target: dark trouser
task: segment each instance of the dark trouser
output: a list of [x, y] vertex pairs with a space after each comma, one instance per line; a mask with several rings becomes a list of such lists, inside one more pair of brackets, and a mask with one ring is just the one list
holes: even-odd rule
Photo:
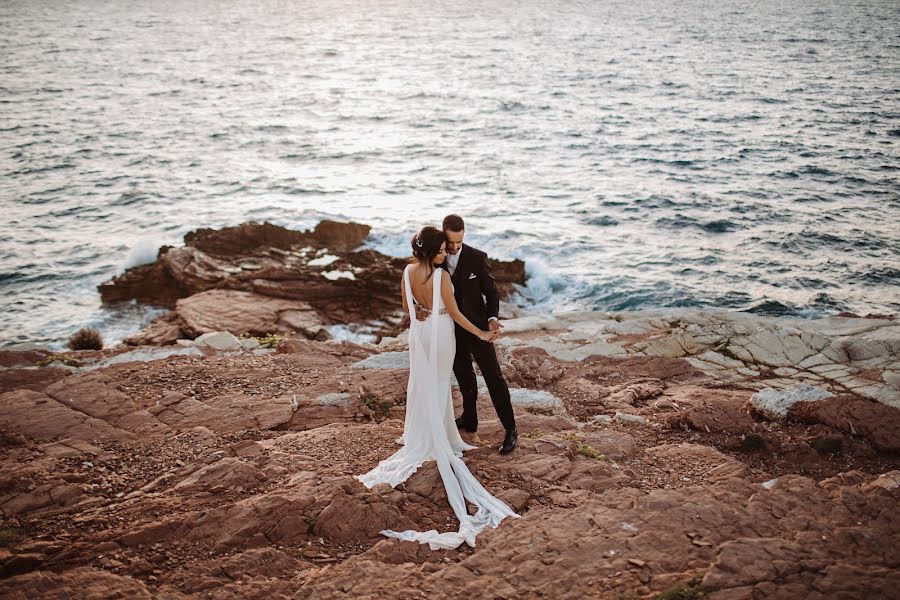
[[511, 403], [509, 389], [500, 369], [494, 345], [483, 341], [457, 326], [456, 331], [456, 352], [453, 368], [454, 374], [459, 384], [463, 400], [463, 411], [461, 416], [463, 423], [474, 428], [478, 423], [476, 404], [477, 396], [477, 382], [472, 360], [477, 363], [488, 388], [493, 405], [505, 430], [515, 429], [515, 420]]

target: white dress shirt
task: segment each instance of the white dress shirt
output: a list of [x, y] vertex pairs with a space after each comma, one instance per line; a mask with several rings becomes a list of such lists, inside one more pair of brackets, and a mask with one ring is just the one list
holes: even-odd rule
[[448, 253], [447, 257], [448, 267], [451, 276], [453, 275], [457, 266], [462, 249], [461, 249], [454, 255]]

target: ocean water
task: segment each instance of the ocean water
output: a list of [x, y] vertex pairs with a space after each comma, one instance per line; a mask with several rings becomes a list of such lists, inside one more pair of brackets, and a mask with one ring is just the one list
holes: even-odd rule
[[0, 6], [0, 346], [29, 341], [60, 345], [79, 326], [99, 326], [110, 341], [136, 330], [159, 310], [142, 306], [102, 307], [95, 287], [126, 267], [151, 259], [160, 244], [177, 244], [188, 230], [259, 220], [303, 230], [323, 218], [356, 220], [373, 226], [370, 247], [404, 256], [416, 229], [454, 211], [467, 219], [467, 240], [498, 258], [523, 258], [531, 278], [516, 300], [539, 310], [610, 309], [704, 306], [815, 318], [840, 311], [898, 313], [900, 308], [900, 7], [896, 0], [716, 2], [645, 0], [576, 2], [384, 0], [130, 2], [5, 0]]

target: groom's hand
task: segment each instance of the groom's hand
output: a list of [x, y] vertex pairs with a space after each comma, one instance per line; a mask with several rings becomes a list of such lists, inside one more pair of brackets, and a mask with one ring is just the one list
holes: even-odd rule
[[424, 321], [431, 315], [431, 311], [424, 306], [425, 305], [417, 304], [415, 306], [416, 317], [418, 321]]
[[488, 322], [488, 327], [490, 331], [498, 331], [503, 328], [503, 326], [499, 321], [498, 319], [493, 319]]

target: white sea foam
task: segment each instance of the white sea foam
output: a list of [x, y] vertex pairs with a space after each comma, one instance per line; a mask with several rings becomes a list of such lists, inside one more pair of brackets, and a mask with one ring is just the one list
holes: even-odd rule
[[400, 232], [388, 232], [370, 233], [369, 237], [364, 241], [363, 247], [373, 249], [385, 255], [397, 257], [405, 257], [411, 254], [410, 240], [415, 232], [411, 229]]
[[338, 279], [347, 278], [345, 279], [355, 280], [356, 278], [352, 271], [347, 271], [334, 270], [330, 271], [322, 272], [322, 276], [329, 280], [334, 281]]
[[310, 266], [327, 266], [340, 259], [339, 256], [329, 254], [325, 254], [325, 255], [309, 261], [307, 264]]
[[161, 245], [159, 239], [147, 237], [148, 238], [139, 238], [129, 251], [124, 260], [116, 267], [116, 274], [119, 275], [123, 273], [128, 269], [140, 265], [153, 263], [157, 258], [159, 249]]
[[552, 304], [557, 292], [566, 285], [566, 280], [558, 275], [558, 271], [554, 271], [541, 258], [530, 256], [525, 259], [526, 279], [526, 287], [518, 286], [514, 295], [511, 299], [514, 303], [529, 306], [539, 307], [545, 304]]
[[[122, 339], [143, 329], [154, 319], [166, 313], [170, 309], [141, 304], [132, 300], [127, 302], [99, 306], [86, 320], [73, 323], [66, 323], [66, 337], [80, 328], [85, 327], [97, 329], [101, 333], [105, 347], [110, 348], [120, 343]], [[59, 350], [64, 349], [66, 341], [64, 338], [50, 344], [51, 348]]]
[[366, 343], [375, 343], [377, 336], [372, 333], [373, 328], [369, 326], [352, 326], [341, 324], [336, 324], [325, 327], [331, 335], [333, 339], [339, 341], [348, 341], [361, 344]]

